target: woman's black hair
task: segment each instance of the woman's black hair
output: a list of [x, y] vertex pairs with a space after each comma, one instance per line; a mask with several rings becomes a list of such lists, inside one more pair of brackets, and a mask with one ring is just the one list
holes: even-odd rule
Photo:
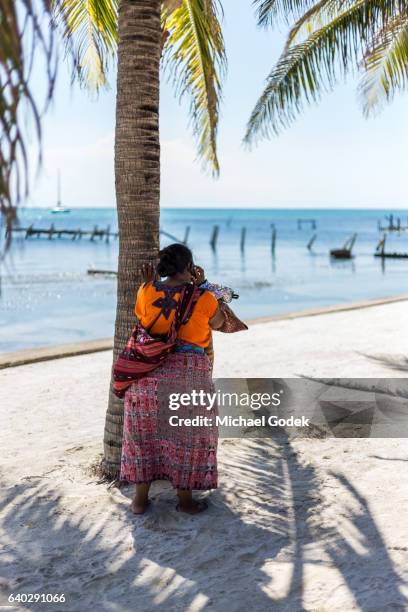
[[193, 256], [191, 250], [185, 245], [175, 243], [166, 247], [159, 252], [159, 262], [156, 269], [160, 277], [174, 276], [175, 274], [184, 272], [193, 262]]

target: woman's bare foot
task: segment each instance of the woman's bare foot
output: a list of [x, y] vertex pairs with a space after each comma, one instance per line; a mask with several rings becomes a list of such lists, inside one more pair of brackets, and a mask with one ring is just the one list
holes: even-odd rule
[[133, 499], [132, 503], [131, 504], [131, 510], [134, 514], [139, 515], [144, 514], [146, 511], [149, 505], [149, 501], [150, 500], [146, 499], [142, 501], [138, 501], [137, 499]]
[[149, 504], [148, 494], [149, 494], [150, 483], [136, 484], [135, 494], [133, 500], [131, 504], [131, 510], [135, 515], [140, 515], [145, 513]]
[[192, 492], [187, 490], [177, 490], [177, 494], [179, 498], [179, 502], [176, 507], [177, 511], [184, 512], [190, 514], [197, 514], [202, 512], [208, 508], [208, 505], [206, 501], [197, 501], [192, 498]]

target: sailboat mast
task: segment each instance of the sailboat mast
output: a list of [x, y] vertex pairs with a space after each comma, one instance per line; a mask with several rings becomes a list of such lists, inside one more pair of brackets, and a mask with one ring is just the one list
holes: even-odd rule
[[58, 208], [61, 207], [61, 176], [60, 169], [58, 169], [57, 184], [57, 206]]

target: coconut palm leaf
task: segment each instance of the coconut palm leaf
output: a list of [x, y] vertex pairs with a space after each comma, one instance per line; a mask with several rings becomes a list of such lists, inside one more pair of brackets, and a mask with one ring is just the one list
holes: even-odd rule
[[319, 0], [308, 10], [298, 20], [290, 30], [285, 45], [284, 52], [290, 47], [311, 35], [315, 31], [326, 25], [337, 15], [346, 8], [347, 4], [354, 3], [354, 0], [326, 0]]
[[273, 26], [280, 21], [289, 22], [290, 19], [298, 19], [308, 10], [314, 6], [315, 2], [314, 0], [254, 0], [253, 3], [256, 9], [256, 13], [258, 24], [263, 27]]
[[376, 36], [372, 46], [364, 56], [363, 65], [365, 69], [365, 74], [360, 86], [360, 91], [363, 97], [363, 109], [366, 116], [379, 107], [384, 103], [391, 101], [396, 91], [406, 89], [408, 82], [408, 14], [398, 14], [395, 18], [385, 25]]
[[163, 28], [167, 34], [164, 46], [164, 67], [172, 79], [180, 99], [187, 95], [191, 99], [190, 112], [194, 132], [197, 138], [198, 154], [201, 159], [212, 167], [214, 175], [219, 174], [219, 165], [217, 153], [217, 134], [223, 77], [226, 69], [226, 58], [223, 38], [219, 19], [220, 7], [217, 0], [182, 0], [173, 11], [163, 10]]
[[[216, 143], [222, 80], [226, 64], [224, 44], [219, 19], [220, 6], [217, 0], [164, 0], [162, 17], [164, 65], [173, 80], [177, 95], [182, 98], [187, 94], [191, 100], [190, 110], [194, 132], [198, 138], [198, 156], [211, 165], [215, 174], [219, 172]], [[69, 49], [73, 49], [76, 60], [77, 73], [81, 83], [97, 90], [106, 84], [106, 77], [117, 43], [117, 0], [55, 0], [57, 21], [62, 27], [62, 31]]]
[[107, 84], [106, 74], [115, 55], [117, 44], [117, 0], [54, 0], [54, 12], [57, 23], [60, 27], [68, 49], [73, 51], [76, 71], [80, 83], [97, 91]]
[[[26, 133], [26, 124], [31, 123], [34, 127], [37, 140], [41, 142], [41, 131], [40, 118], [41, 106], [33, 94], [31, 84], [32, 66], [40, 55], [44, 64], [47, 86], [44, 102], [45, 106], [53, 95], [56, 69], [56, 59], [53, 28], [51, 22], [51, 9], [49, 0], [17, 0], [13, 2], [6, 0], [0, 0], [0, 212], [8, 231], [16, 220], [16, 206], [29, 191]], [[11, 232], [6, 233], [6, 249], [10, 242]]]
[[269, 75], [266, 86], [253, 111], [248, 123], [245, 141], [250, 144], [258, 136], [268, 136], [279, 131], [291, 123], [307, 103], [316, 102], [324, 91], [330, 90], [339, 76], [343, 76], [351, 70], [358, 69], [366, 47], [370, 45], [377, 32], [398, 13], [407, 10], [406, 0], [355, 0], [323, 27], [313, 32], [302, 42], [286, 48], [276, 66]]

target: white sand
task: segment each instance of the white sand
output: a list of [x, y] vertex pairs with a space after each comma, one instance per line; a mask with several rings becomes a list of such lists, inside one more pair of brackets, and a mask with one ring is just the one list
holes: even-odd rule
[[[9, 592], [64, 593], [68, 602], [58, 608], [71, 611], [106, 610], [118, 611], [187, 610], [239, 611], [243, 610], [378, 611], [408, 610], [408, 452], [406, 439], [246, 440], [223, 440], [220, 450], [220, 488], [210, 496], [211, 508], [201, 516], [189, 517], [176, 512], [173, 492], [167, 484], [154, 485], [152, 507], [145, 516], [136, 518], [127, 511], [132, 488], [107, 490], [86, 471], [100, 452], [111, 360], [109, 351], [9, 369], [0, 372], [1, 416], [1, 490], [0, 605], [6, 605]], [[254, 325], [247, 333], [216, 336], [216, 376], [278, 377], [305, 374], [317, 376], [408, 377], [407, 302], [360, 310]], [[41, 609], [55, 610], [55, 604], [42, 604]]]

